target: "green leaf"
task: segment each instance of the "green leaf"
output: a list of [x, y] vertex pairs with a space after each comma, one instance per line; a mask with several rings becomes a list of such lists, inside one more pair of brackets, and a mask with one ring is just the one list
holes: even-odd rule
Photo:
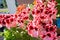
[[30, 9], [32, 10], [34, 6], [33, 4], [29, 4]]
[[60, 15], [60, 5], [57, 5], [58, 13], [56, 13]]
[[3, 32], [0, 32], [0, 36], [3, 36]]
[[[4, 30], [4, 40], [39, 40], [36, 38], [30, 36], [30, 35], [28, 35], [27, 31], [24, 30], [20, 28], [12, 28], [11, 30], [6, 29]], [[11, 31], [11, 30], [13, 30]], [[17, 32], [17, 31], [19, 31]]]
[[55, 0], [59, 3], [60, 3], [60, 0]]
[[30, 21], [31, 20], [33, 20], [33, 17], [31, 13], [29, 16]]
[[29, 21], [25, 20], [24, 22], [25, 26], [27, 25]]

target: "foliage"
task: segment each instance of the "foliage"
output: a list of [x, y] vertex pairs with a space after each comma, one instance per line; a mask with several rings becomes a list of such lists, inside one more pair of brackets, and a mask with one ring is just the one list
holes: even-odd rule
[[27, 34], [27, 31], [19, 28], [11, 28], [10, 30], [6, 29], [4, 31], [4, 40], [39, 40], [36, 38], [34, 38]]
[[57, 7], [59, 16], [60, 14], [60, 0], [56, 0], [58, 4]]

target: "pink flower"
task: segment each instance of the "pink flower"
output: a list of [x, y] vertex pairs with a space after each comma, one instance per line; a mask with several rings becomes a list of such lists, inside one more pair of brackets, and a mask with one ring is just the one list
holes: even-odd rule
[[38, 37], [38, 30], [37, 25], [35, 28], [34, 26], [31, 22], [27, 27], [28, 33], [30, 35], [33, 37]]
[[[55, 8], [56, 6], [56, 1], [54, 0], [36, 0], [37, 2], [36, 6], [35, 4], [34, 7], [31, 11], [29, 7], [27, 7], [21, 11], [18, 15], [12, 14], [8, 14], [6, 15], [2, 14], [4, 15], [0, 15], [0, 23], [1, 25], [5, 25], [6, 27], [6, 28], [10, 29], [12, 27], [16, 27], [17, 23], [19, 26], [19, 27], [23, 29], [25, 25], [24, 23], [25, 21], [29, 21], [27, 25], [26, 24], [27, 28], [26, 31], [27, 29], [28, 33], [30, 36], [38, 38], [39, 37], [43, 39], [44, 40], [57, 40], [57, 37], [56, 28], [57, 30], [56, 25], [53, 25], [53, 19], [56, 19], [57, 9]], [[32, 14], [33, 20], [28, 19], [31, 17], [29, 17], [31, 13], [31, 16]]]
[[18, 26], [17, 25], [16, 21], [13, 21], [10, 25], [11, 28], [14, 27]]

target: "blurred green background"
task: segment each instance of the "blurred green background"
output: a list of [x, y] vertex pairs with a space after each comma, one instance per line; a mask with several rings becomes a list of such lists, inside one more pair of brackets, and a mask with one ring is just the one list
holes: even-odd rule
[[56, 0], [58, 3], [57, 7], [59, 16], [60, 14], [60, 0]]

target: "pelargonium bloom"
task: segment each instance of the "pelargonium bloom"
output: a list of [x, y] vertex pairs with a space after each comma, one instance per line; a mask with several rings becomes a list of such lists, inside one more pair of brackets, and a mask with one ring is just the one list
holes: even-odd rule
[[[31, 10], [30, 11], [30, 7], [25, 7], [27, 8], [22, 9], [22, 11], [20, 11], [21, 9], [17, 11], [19, 11], [17, 15], [15, 14], [14, 14], [0, 15], [0, 25], [4, 25], [5, 26], [9, 29], [10, 29], [12, 25], [12, 27], [16, 27], [17, 23], [19, 26], [19, 27], [23, 29], [24, 27], [25, 26], [26, 26], [27, 29], [26, 29], [29, 35], [32, 35], [30, 36], [38, 38], [39, 37], [43, 39], [44, 40], [57, 40], [57, 37], [56, 28], [57, 30], [56, 25], [53, 25], [53, 19], [56, 19], [57, 9], [56, 7], [55, 9], [56, 5], [56, 1], [54, 0], [34, 0], [38, 3], [37, 4], [33, 6], [35, 7]], [[25, 25], [25, 20], [26, 21], [27, 21], [29, 22]]]

